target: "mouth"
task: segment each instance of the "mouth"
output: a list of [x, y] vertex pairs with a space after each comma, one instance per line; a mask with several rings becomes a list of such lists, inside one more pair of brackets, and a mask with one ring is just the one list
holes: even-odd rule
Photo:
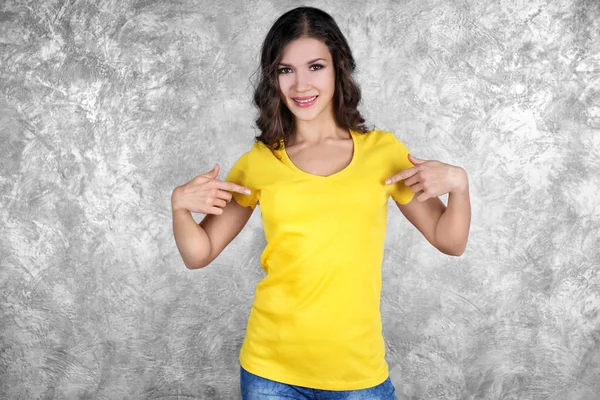
[[312, 105], [316, 102], [318, 95], [317, 96], [305, 97], [300, 97], [292, 98], [295, 104], [300, 107], [308, 107]]

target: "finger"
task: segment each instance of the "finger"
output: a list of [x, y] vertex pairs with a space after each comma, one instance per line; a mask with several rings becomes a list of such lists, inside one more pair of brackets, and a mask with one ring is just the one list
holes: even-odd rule
[[386, 182], [387, 185], [397, 182], [401, 180], [406, 179], [412, 176], [418, 172], [418, 170], [416, 167], [412, 167], [404, 170], [397, 174], [387, 179]]
[[415, 157], [410, 154], [408, 156], [409, 161], [414, 165], [422, 164], [423, 163], [427, 161], [428, 160], [422, 160]]
[[421, 181], [421, 177], [415, 174], [411, 177], [405, 180], [404, 179], [404, 184], [409, 187], [414, 185], [420, 182]]
[[213, 184], [213, 185], [219, 189], [226, 190], [231, 192], [232, 191], [247, 195], [251, 194], [250, 188], [249, 190], [248, 188], [235, 184], [236, 183], [215, 180]]
[[419, 183], [420, 184], [417, 184], [410, 186], [410, 190], [414, 193], [417, 194], [424, 190], [425, 189], [423, 184]]
[[216, 179], [220, 170], [220, 167], [218, 163], [216, 163], [212, 170], [204, 174], [201, 175], [211, 179]]
[[428, 194], [429, 193], [423, 192], [417, 197], [417, 201], [422, 202], [426, 201], [427, 200], [432, 197]]
[[222, 214], [222, 208], [214, 205], [214, 199], [206, 198], [196, 199], [189, 210], [196, 213], [202, 213], [207, 215], [212, 214]]
[[215, 197], [222, 199], [228, 202], [230, 201], [232, 197], [232, 193], [228, 191], [224, 190], [217, 189], [217, 192]]
[[221, 208], [215, 207], [211, 207], [206, 211], [208, 211], [207, 214], [221, 215], [223, 213], [223, 209]]
[[227, 205], [227, 201], [224, 200], [219, 198], [215, 198], [213, 201], [213, 206], [220, 208], [222, 208], [226, 206]]
[[204, 197], [203, 200], [204, 205], [206, 209], [206, 213], [209, 214], [221, 214], [222, 212], [221, 202], [225, 201], [224, 200], [215, 198], [216, 197]]

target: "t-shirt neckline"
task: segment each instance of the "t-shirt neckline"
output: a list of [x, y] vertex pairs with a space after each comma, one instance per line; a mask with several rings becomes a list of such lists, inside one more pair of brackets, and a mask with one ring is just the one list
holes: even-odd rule
[[355, 164], [358, 154], [358, 148], [356, 134], [352, 129], [348, 129], [350, 134], [353, 142], [353, 153], [352, 158], [350, 162], [346, 167], [339, 171], [330, 175], [326, 176], [317, 175], [309, 173], [297, 167], [291, 160], [288, 155], [284, 144], [281, 140], [281, 147], [280, 151], [282, 155], [284, 162], [290, 167], [297, 172], [312, 178], [315, 179], [327, 179], [336, 177], [341, 175], [345, 173]]

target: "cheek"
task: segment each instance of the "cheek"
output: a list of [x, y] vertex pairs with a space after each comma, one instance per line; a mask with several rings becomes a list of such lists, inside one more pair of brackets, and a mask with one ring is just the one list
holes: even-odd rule
[[333, 92], [335, 88], [335, 76], [332, 69], [330, 69], [327, 74], [324, 74], [323, 81], [323, 87], [327, 88], [327, 90]]
[[285, 79], [289, 77], [283, 76], [279, 76], [278, 80], [279, 84], [280, 92], [283, 94], [285, 94], [289, 92], [289, 89], [291, 85], [290, 80], [291, 79]]

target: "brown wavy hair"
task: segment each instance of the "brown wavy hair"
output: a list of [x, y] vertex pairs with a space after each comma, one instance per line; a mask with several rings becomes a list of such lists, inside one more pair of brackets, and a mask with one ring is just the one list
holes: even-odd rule
[[277, 71], [285, 46], [294, 40], [303, 37], [315, 38], [323, 42], [328, 48], [331, 54], [335, 73], [335, 89], [333, 99], [333, 106], [336, 123], [342, 128], [364, 133], [369, 131], [362, 116], [357, 107], [361, 100], [361, 89], [352, 77], [356, 64], [347, 41], [335, 21], [328, 13], [314, 7], [298, 7], [280, 16], [270, 29], [263, 43], [261, 51], [259, 82], [254, 91], [254, 102], [260, 113], [255, 122], [262, 133], [254, 138], [275, 150], [280, 148], [280, 140], [286, 143], [295, 130], [294, 116], [281, 98]]

